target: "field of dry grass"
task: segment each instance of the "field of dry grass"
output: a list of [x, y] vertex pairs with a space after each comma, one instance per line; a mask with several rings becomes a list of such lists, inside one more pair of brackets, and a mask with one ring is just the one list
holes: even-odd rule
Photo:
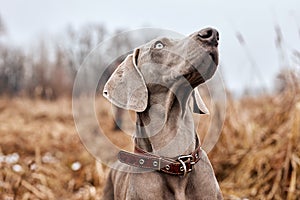
[[[3, 97], [0, 100], [0, 199], [8, 200], [15, 199], [99, 199], [107, 169], [95, 161], [93, 157], [86, 151], [77, 134], [73, 120], [71, 99], [65, 98], [54, 101], [31, 100], [24, 98], [16, 98], [12, 99]], [[219, 142], [209, 154], [222, 190], [226, 199], [287, 199], [291, 200], [300, 198], [300, 97], [299, 88], [293, 87], [293, 89], [285, 91], [280, 94], [269, 96], [246, 98], [239, 100], [229, 100], [225, 122]], [[120, 147], [127, 147], [130, 139], [119, 131], [115, 132], [111, 122], [103, 126], [109, 134], [109, 138]], [[111, 116], [103, 110], [97, 110], [97, 115], [111, 120]]]

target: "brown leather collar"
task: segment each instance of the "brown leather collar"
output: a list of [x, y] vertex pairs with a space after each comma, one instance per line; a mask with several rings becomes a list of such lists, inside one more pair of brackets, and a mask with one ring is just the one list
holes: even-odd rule
[[124, 151], [120, 151], [118, 154], [118, 158], [120, 162], [136, 167], [144, 169], [148, 169], [160, 171], [172, 175], [186, 175], [187, 173], [192, 171], [194, 165], [199, 161], [201, 156], [202, 150], [200, 144], [193, 152], [187, 155], [182, 155], [175, 158], [171, 158], [163, 157], [147, 152], [135, 146], [135, 153], [132, 153]]

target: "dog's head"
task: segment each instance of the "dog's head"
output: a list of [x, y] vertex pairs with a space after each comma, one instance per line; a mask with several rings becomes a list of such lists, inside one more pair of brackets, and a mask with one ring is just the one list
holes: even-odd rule
[[[215, 29], [207, 28], [194, 33], [187, 37], [177, 40], [166, 38], [160, 38], [152, 41], [134, 50], [133, 54], [128, 55], [126, 59], [120, 64], [105, 85], [103, 93], [105, 97], [117, 106], [126, 109], [133, 110], [140, 113], [146, 109], [148, 100], [148, 92], [153, 92], [153, 86], [160, 85], [165, 88], [180, 88], [180, 90], [187, 90], [195, 88], [212, 77], [216, 70], [218, 63], [218, 47], [219, 34]], [[203, 113], [208, 113], [207, 109], [200, 96], [198, 90], [192, 93], [199, 108], [198, 112]]]

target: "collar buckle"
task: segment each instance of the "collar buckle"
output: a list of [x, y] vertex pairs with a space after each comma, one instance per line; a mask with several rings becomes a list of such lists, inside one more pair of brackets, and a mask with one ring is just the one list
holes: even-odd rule
[[[183, 176], [184, 176], [188, 173], [186, 172], [191, 172], [193, 167], [194, 164], [195, 166], [195, 161], [193, 161], [193, 156], [191, 155], [181, 155], [183, 156], [179, 156], [177, 159], [180, 163], [182, 166], [180, 167], [180, 171], [183, 172]], [[187, 167], [186, 162], [190, 164], [190, 168], [188, 170]]]

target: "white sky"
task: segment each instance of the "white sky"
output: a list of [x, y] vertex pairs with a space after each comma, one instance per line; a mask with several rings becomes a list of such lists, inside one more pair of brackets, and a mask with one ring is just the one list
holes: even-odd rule
[[[223, 1], [211, 0], [207, 1], [195, 0], [156, 0], [146, 1], [130, 0], [124, 1], [108, 0], [104, 1], [98, 0], [13, 0], [0, 0], [0, 13], [8, 31], [8, 40], [17, 45], [27, 46], [35, 42], [40, 35], [53, 35], [61, 33], [68, 24], [78, 27], [87, 23], [102, 23], [110, 30], [117, 28], [136, 29], [143, 26], [168, 29], [185, 34], [188, 34], [207, 26], [216, 27], [220, 33], [220, 59], [226, 81], [230, 89], [238, 89], [255, 84], [269, 84], [273, 81], [274, 75], [279, 68], [278, 55], [274, 41], [275, 37], [274, 29], [275, 22], [281, 26], [286, 47], [285, 51], [290, 56], [293, 49], [300, 50], [300, 0], [273, 1], [269, 0], [236, 1], [230, 0]], [[236, 31], [241, 31], [247, 43], [247, 50], [240, 46], [235, 36]], [[256, 63], [256, 70], [253, 69], [247, 56], [248, 50]], [[256, 81], [260, 74], [264, 83]]]

